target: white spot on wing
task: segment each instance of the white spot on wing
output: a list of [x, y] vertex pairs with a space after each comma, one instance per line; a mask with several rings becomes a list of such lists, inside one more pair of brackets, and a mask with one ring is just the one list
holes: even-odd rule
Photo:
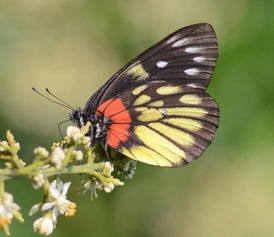
[[194, 57], [193, 60], [199, 63], [203, 62], [207, 59], [206, 58], [202, 56], [197, 56], [199, 57]]
[[172, 43], [178, 39], [179, 35], [178, 34], [173, 36], [168, 40], [167, 41], [166, 43], [168, 44]]
[[172, 46], [173, 48], [182, 46], [187, 42], [189, 41], [189, 38], [184, 38], [182, 39], [181, 39], [173, 43]]
[[196, 85], [198, 84], [191, 83], [189, 84], [187, 84], [187, 86], [195, 88], [196, 88], [200, 87]]
[[197, 68], [192, 68], [190, 69], [186, 69], [184, 72], [187, 74], [192, 76], [193, 75], [197, 74], [199, 71]]
[[201, 51], [201, 48], [199, 47], [189, 47], [185, 49], [185, 52], [188, 53], [196, 53]]
[[163, 68], [167, 66], [168, 64], [168, 62], [164, 61], [158, 61], [156, 64], [158, 68]]
[[161, 110], [160, 108], [160, 112], [164, 115], [167, 115], [167, 110], [163, 108]]

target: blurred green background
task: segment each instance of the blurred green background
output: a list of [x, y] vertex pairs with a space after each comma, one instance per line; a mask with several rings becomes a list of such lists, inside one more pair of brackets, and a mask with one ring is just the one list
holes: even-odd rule
[[[117, 70], [135, 56], [170, 33], [184, 26], [200, 22], [208, 22], [214, 26], [218, 38], [220, 54], [209, 92], [218, 102], [221, 112], [221, 122], [213, 143], [200, 159], [185, 167], [172, 169], [152, 167], [148, 165], [138, 164], [137, 172], [132, 180], [127, 180], [124, 187], [115, 189], [111, 194], [99, 193], [99, 199], [90, 202], [88, 195], [80, 196], [78, 187], [81, 177], [75, 177], [69, 198], [79, 204], [76, 216], [72, 218], [59, 218], [57, 228], [52, 237], [77, 236], [152, 237], [173, 236], [204, 237], [249, 236], [274, 236], [274, 109], [274, 72], [273, 68], [274, 58], [274, 0], [194, 0], [190, 1], [178, 0], [140, 0], [136, 1], [108, 0], [18, 0], [12, 1], [0, 0], [0, 135], [2, 139], [7, 128], [13, 131], [22, 148], [21, 156], [30, 163], [32, 155], [32, 150], [39, 145], [48, 146], [55, 140], [60, 139], [56, 123], [68, 117], [68, 111], [44, 100], [30, 91], [32, 86], [42, 89], [48, 87], [59, 96], [76, 106], [83, 106], [88, 97]], [[33, 191], [30, 183], [25, 180], [12, 180], [6, 188], [14, 194], [16, 202], [21, 205], [26, 218], [26, 224], [12, 223], [11, 230], [14, 237], [37, 236], [32, 230], [32, 222], [39, 216], [27, 217], [28, 210], [35, 203], [41, 200], [41, 193]]]

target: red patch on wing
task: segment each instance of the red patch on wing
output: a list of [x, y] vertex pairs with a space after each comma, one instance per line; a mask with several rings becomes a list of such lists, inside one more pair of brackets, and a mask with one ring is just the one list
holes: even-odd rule
[[131, 121], [132, 121], [129, 113], [125, 106], [123, 105], [121, 97], [116, 99], [110, 99], [106, 101], [98, 107], [96, 114], [101, 117], [103, 113], [105, 117], [109, 117], [113, 124], [110, 125], [108, 129], [107, 141], [108, 145], [109, 145], [114, 148], [117, 148], [121, 142], [123, 142], [127, 141], [130, 134], [129, 135], [129, 130]]

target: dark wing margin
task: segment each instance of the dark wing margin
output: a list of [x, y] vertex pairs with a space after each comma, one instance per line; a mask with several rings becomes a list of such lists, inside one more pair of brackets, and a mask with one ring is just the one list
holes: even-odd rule
[[88, 113], [93, 113], [96, 108], [105, 101], [111, 98], [116, 97], [124, 91], [137, 86], [150, 82], [165, 82], [176, 83], [193, 88], [197, 88], [202, 90], [206, 90], [210, 81], [216, 62], [218, 55], [218, 47], [215, 33], [211, 25], [206, 23], [191, 25], [183, 28], [173, 33], [145, 51], [131, 61], [111, 77], [111, 79], [98, 90], [88, 101], [84, 110]]

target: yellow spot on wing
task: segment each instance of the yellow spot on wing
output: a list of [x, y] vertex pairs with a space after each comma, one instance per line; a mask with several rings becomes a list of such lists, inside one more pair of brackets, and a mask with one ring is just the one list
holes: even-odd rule
[[173, 163], [177, 163], [181, 162], [184, 158], [185, 156], [185, 152], [177, 146], [170, 141], [159, 134], [143, 125], [140, 125], [136, 127], [134, 131], [137, 137], [147, 146], [158, 152], [161, 156], [165, 157], [170, 161]]
[[134, 109], [136, 110], [134, 111], [140, 112], [142, 112], [149, 109], [146, 107], [138, 107]]
[[135, 159], [135, 158], [131, 152], [130, 154], [130, 152], [127, 148], [123, 147], [119, 149], [119, 152], [129, 157], [130, 158]]
[[146, 85], [141, 85], [143, 86], [136, 87], [132, 92], [132, 94], [137, 95], [141, 93], [143, 91], [149, 87]]
[[153, 123], [149, 123], [149, 126], [155, 129], [168, 137], [172, 140], [184, 146], [191, 146], [194, 142], [194, 138], [188, 133], [172, 127], [166, 125], [159, 122], [155, 122]]
[[187, 95], [183, 95], [180, 99], [181, 102], [183, 103], [197, 105], [201, 104], [202, 100], [199, 96], [191, 94], [185, 94]]
[[134, 101], [133, 105], [137, 106], [135, 105], [141, 105], [146, 103], [150, 101], [151, 99], [152, 98], [146, 95], [142, 95], [140, 96]]
[[159, 100], [160, 101], [156, 101], [149, 104], [149, 106], [160, 107], [162, 107], [164, 103], [163, 101]]
[[175, 125], [179, 127], [193, 131], [197, 131], [203, 127], [201, 122], [196, 120], [185, 118], [167, 118], [169, 119], [165, 119], [162, 121]]
[[135, 160], [149, 164], [153, 165], [169, 167], [173, 166], [173, 164], [164, 157], [148, 148], [143, 146], [132, 146], [134, 147], [130, 148], [130, 153], [126, 148], [122, 148], [122, 149], [120, 152], [129, 157]]
[[199, 117], [200, 118], [207, 114], [208, 114], [207, 110], [203, 109], [204, 108], [187, 107], [176, 107], [172, 108], [164, 108], [159, 110], [161, 111], [169, 116], [176, 115], [180, 116], [184, 116]]
[[180, 93], [182, 90], [183, 89], [179, 86], [161, 86], [163, 87], [159, 87], [156, 91], [158, 94], [163, 95], [168, 95]]
[[137, 79], [143, 80], [147, 78], [148, 78], [149, 74], [145, 71], [141, 63], [137, 63], [136, 65], [131, 68], [127, 71], [128, 74], [137, 76], [139, 78]]
[[152, 108], [144, 111], [143, 111], [141, 115], [139, 115], [137, 119], [143, 122], [152, 121], [154, 121], [162, 118], [163, 116], [161, 112], [159, 112], [159, 110]]

